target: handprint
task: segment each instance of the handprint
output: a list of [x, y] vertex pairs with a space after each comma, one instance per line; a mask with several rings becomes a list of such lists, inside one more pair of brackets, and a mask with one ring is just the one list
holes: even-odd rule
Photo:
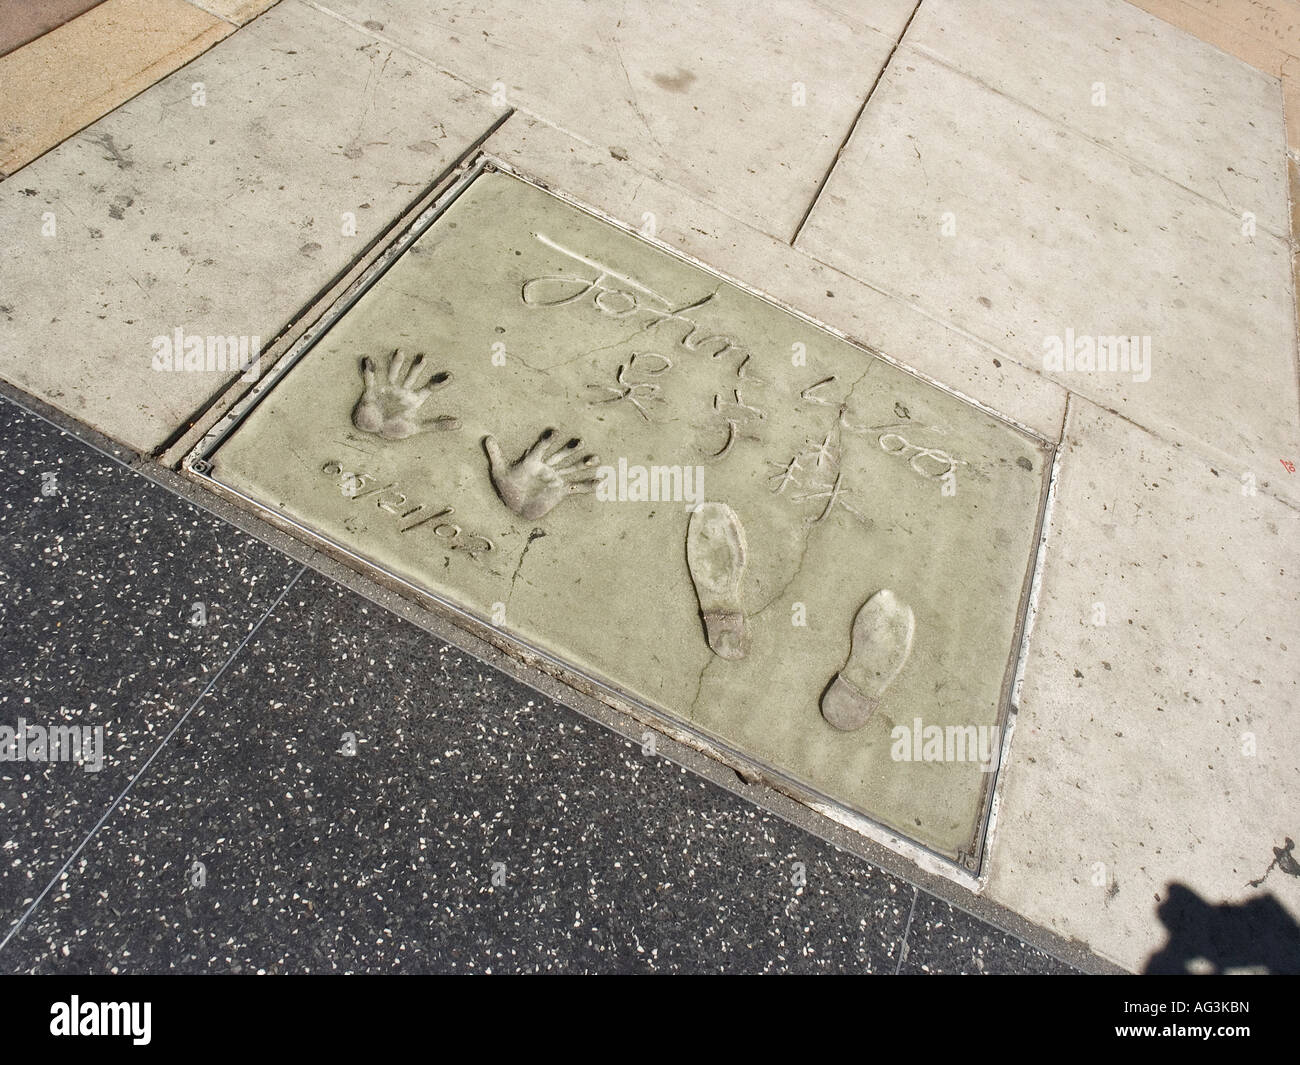
[[555, 434], [555, 429], [547, 428], [530, 448], [513, 464], [506, 462], [495, 439], [489, 435], [482, 440], [489, 459], [491, 480], [498, 494], [507, 507], [520, 516], [530, 520], [543, 516], [570, 494], [593, 492], [601, 481], [600, 475], [591, 471], [599, 462], [598, 456], [590, 454], [580, 457], [577, 452], [582, 440], [575, 437], [554, 448], [548, 456], [542, 456]]
[[450, 372], [442, 371], [434, 374], [422, 388], [414, 387], [423, 367], [424, 355], [418, 354], [408, 368], [406, 354], [399, 348], [392, 354], [384, 382], [378, 382], [374, 361], [368, 357], [362, 358], [361, 369], [364, 385], [363, 394], [353, 410], [352, 420], [355, 427], [365, 432], [377, 434], [388, 440], [401, 440], [430, 429], [451, 430], [460, 428], [460, 419], [449, 416], [434, 416], [422, 412], [422, 407], [433, 391], [445, 385], [451, 378]]

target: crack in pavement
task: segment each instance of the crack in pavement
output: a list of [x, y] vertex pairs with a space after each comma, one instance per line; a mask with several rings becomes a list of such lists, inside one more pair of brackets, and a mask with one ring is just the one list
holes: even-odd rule
[[508, 608], [510, 602], [525, 559], [533, 542], [544, 537], [548, 534], [540, 528], [534, 527], [530, 532], [522, 550], [511, 579], [510, 587], [507, 594], [505, 605]]

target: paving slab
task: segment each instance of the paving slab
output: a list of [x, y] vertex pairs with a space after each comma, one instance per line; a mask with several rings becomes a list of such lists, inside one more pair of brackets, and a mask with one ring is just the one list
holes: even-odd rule
[[81, 16], [0, 59], [0, 175], [9, 175], [204, 51], [233, 31], [230, 24], [180, 0], [107, 0]]
[[665, 7], [641, 5], [606, 6], [563, 0], [542, 5], [521, 0], [489, 7], [422, 0], [330, 0], [321, 5], [384, 39], [409, 48], [475, 85], [592, 143], [611, 150], [779, 238], [791, 239], [915, 4], [915, 0], [879, 0], [867, 5], [813, 6], [797, 0], [780, 0], [743, 12], [696, 0]]
[[906, 35], [908, 44], [1129, 159], [1162, 174], [1238, 215], [1252, 211], [1259, 226], [1285, 238], [1287, 197], [1280, 162], [1284, 137], [1276, 80], [1120, 0], [1091, 0], [1052, 6], [1028, 0], [925, 0]]
[[0, 0], [0, 56], [5, 55], [82, 14], [104, 0]]
[[[0, 375], [137, 451], [156, 449], [242, 370], [237, 360], [213, 343], [229, 337], [251, 350], [274, 337], [488, 127], [498, 114], [484, 96], [294, 0], [285, 0], [191, 65], [156, 85], [0, 185], [0, 224], [8, 253], [0, 265]], [[202, 369], [163, 370], [178, 330], [204, 352]]]
[[1130, 0], [1137, 6], [1183, 29], [1262, 70], [1275, 76], [1288, 57], [1300, 54], [1300, 6], [1293, 0]]
[[217, 16], [237, 25], [244, 25], [270, 8], [280, 0], [191, 0], [189, 1]]
[[[0, 941], [71, 854], [288, 582], [293, 567], [287, 559], [160, 489], [6, 401], [0, 399], [0, 468], [4, 470], [0, 526], [0, 630], [4, 634], [0, 681], [0, 821], [4, 859], [0, 866]], [[39, 729], [71, 729], [78, 742], [66, 750], [60, 733], [60, 760], [38, 755]], [[62, 757], [81, 753], [81, 762]]]
[[97, 835], [67, 881], [0, 955], [0, 967], [11, 972], [313, 972], [345, 971], [636, 972], [895, 972], [915, 889], [553, 703], [317, 576], [305, 576]]
[[[1252, 471], [1261, 488], [1300, 498], [1300, 479], [1288, 476], [1280, 464], [1300, 454], [1294, 304], [1287, 242], [1257, 227], [1252, 236], [1240, 217], [904, 45], [895, 56], [797, 243], [799, 248], [857, 277], [916, 302], [1080, 394], [1239, 472]], [[1065, 362], [1067, 345], [1080, 361]]]
[[[1295, 291], [1297, 308], [1300, 308], [1300, 158], [1288, 158], [1287, 168], [1292, 200], [1293, 254], [1293, 273], [1296, 287]], [[1300, 319], [1296, 326], [1300, 331]]]
[[1300, 770], [1294, 739], [1300, 727], [1300, 615], [1300, 515], [1294, 506], [1256, 491], [1233, 470], [1213, 466], [1084, 401], [1071, 403], [1039, 597], [990, 857], [989, 896], [1129, 969], [1143, 971], [1171, 937], [1180, 942], [1241, 919], [1236, 955], [1181, 958], [1188, 966], [1300, 968], [1300, 876], [1274, 853], [1299, 836]]
[[963, 865], [978, 866], [982, 821], [1051, 448], [967, 403], [508, 174], [481, 174], [250, 414], [215, 454], [215, 480], [553, 657], [823, 796], [884, 823]]
[[[1300, 57], [1292, 57], [1287, 60], [1282, 72], [1283, 106], [1286, 123], [1286, 139], [1289, 150], [1289, 157], [1293, 159], [1300, 156]], [[1294, 239], [1296, 231], [1293, 226], [1292, 233]], [[1296, 203], [1293, 196], [1292, 203]]]
[[653, 178], [602, 148], [587, 144], [544, 122], [516, 114], [484, 143], [490, 155], [645, 234], [647, 215], [652, 221], [655, 240], [732, 278], [758, 280], [765, 292], [862, 344], [1029, 428], [1050, 441], [1060, 440], [1067, 392], [1063, 387], [1010, 359], [999, 358], [1001, 352], [916, 307], [830, 267], [731, 217], [724, 211]]

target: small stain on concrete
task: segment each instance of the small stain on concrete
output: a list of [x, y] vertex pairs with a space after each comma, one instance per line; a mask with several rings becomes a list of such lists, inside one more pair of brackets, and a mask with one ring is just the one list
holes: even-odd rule
[[695, 74], [679, 67], [675, 75], [658, 74], [653, 76], [652, 80], [661, 88], [667, 91], [680, 93], [686, 91], [697, 79]]

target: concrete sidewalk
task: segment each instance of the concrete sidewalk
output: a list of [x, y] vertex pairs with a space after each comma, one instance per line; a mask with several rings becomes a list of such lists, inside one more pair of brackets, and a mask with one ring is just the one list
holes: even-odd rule
[[[19, 111], [32, 83], [94, 80], [58, 60], [101, 19], [140, 39], [121, 0], [112, 0], [0, 59], [0, 228], [0, 373], [13, 387], [138, 454], [140, 469], [171, 469], [250, 386], [237, 372], [156, 373], [156, 337], [251, 337], [273, 361], [370, 262], [455, 167], [479, 151], [910, 368], [1060, 446], [983, 872], [965, 879], [902, 847], [924, 876], [949, 877], [953, 900], [994, 906], [1134, 972], [1181, 934], [1193, 968], [1300, 967], [1300, 869], [1286, 841], [1300, 837], [1300, 608], [1300, 423], [1296, 283], [1300, 142], [1292, 59], [1300, 49], [1300, 6], [1277, 0], [1266, 30], [1215, 41], [1228, 25], [1190, 0], [1160, 4], [880, 0], [818, 4], [788, 0], [737, 16], [716, 2], [606, 7], [565, 0], [485, 9], [417, 0], [283, 0], [259, 15], [256, 5], [176, 4], [177, 18], [131, 15], [171, 37], [66, 113]], [[1223, 950], [1212, 931], [1236, 915], [1294, 949]], [[1115, 337], [1142, 360], [1098, 366]], [[28, 886], [10, 896], [11, 920], [34, 898]], [[184, 65], [155, 83], [161, 54]], [[1207, 42], [1166, 21], [1184, 14]], [[332, 593], [323, 582], [311, 592], [323, 613]], [[55, 706], [74, 700], [55, 685], [43, 696]], [[245, 703], [272, 688], [246, 682]]]

